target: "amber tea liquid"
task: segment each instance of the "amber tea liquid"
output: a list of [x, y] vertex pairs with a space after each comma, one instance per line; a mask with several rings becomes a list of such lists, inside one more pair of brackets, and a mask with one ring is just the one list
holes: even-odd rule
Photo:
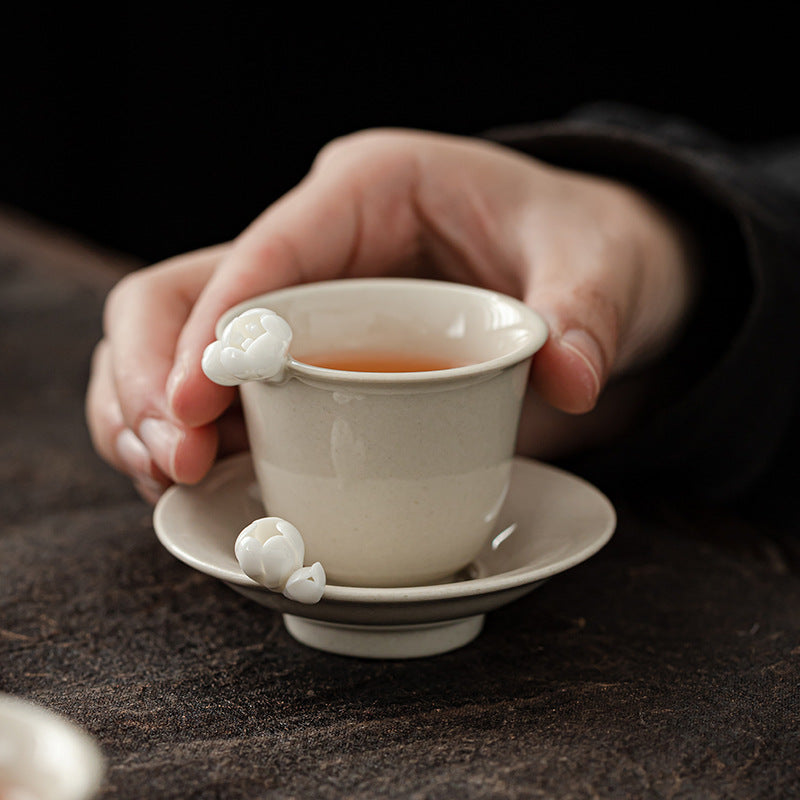
[[327, 353], [316, 353], [305, 356], [296, 356], [297, 360], [309, 365], [336, 370], [360, 372], [390, 373], [423, 372], [449, 369], [464, 366], [464, 362], [435, 356], [403, 353], [390, 351], [356, 349], [358, 350], [343, 350]]

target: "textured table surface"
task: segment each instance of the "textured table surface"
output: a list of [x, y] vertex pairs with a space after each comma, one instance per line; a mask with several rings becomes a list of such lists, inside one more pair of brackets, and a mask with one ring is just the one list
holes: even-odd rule
[[767, 798], [800, 796], [800, 556], [792, 539], [778, 539], [753, 524], [709, 512], [684, 515], [637, 511], [617, 497], [620, 523], [612, 543], [592, 559], [489, 617], [483, 634], [467, 648], [426, 660], [380, 662], [338, 657], [307, 649], [287, 636], [280, 618], [174, 559], [158, 543], [151, 527], [151, 511], [125, 482], [93, 456], [81, 409], [91, 348], [99, 336], [102, 297], [116, 274], [106, 264], [126, 267], [128, 263], [10, 217], [2, 219], [0, 234], [0, 689], [67, 715], [98, 739], [109, 764], [102, 798], [495, 798], [562, 797]]

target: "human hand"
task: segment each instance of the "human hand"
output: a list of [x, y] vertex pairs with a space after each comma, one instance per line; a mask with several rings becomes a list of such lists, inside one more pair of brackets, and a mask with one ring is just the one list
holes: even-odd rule
[[677, 224], [645, 196], [613, 181], [551, 167], [506, 148], [478, 140], [417, 132], [382, 130], [351, 135], [324, 147], [304, 181], [261, 215], [231, 244], [187, 255], [129, 275], [112, 292], [106, 304], [105, 337], [95, 353], [86, 414], [96, 448], [111, 463], [130, 474], [142, 493], [152, 501], [169, 482], [191, 483], [203, 478], [220, 450], [246, 446], [243, 434], [230, 412], [235, 391], [209, 382], [199, 366], [203, 349], [213, 339], [216, 320], [227, 308], [252, 296], [295, 283], [356, 276], [413, 275], [476, 284], [521, 298], [547, 319], [552, 334], [532, 363], [530, 396], [521, 426], [520, 449], [531, 455], [555, 455], [585, 439], [586, 424], [569, 415], [590, 412], [611, 375], [645, 364], [669, 346], [691, 302], [693, 265], [690, 243]]

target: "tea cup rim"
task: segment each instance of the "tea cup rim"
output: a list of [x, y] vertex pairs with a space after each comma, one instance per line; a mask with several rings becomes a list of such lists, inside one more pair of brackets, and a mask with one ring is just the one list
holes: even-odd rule
[[270, 300], [275, 301], [290, 295], [337, 291], [345, 288], [355, 290], [379, 286], [385, 289], [414, 287], [424, 291], [441, 291], [456, 292], [502, 303], [516, 311], [520, 321], [514, 326], [528, 333], [527, 337], [512, 349], [498, 356], [465, 365], [438, 370], [410, 372], [364, 372], [335, 369], [308, 364], [288, 354], [284, 375], [288, 377], [293, 375], [336, 383], [385, 384], [444, 383], [493, 373], [524, 361], [541, 349], [549, 335], [547, 323], [541, 315], [518, 299], [491, 289], [453, 282], [429, 279], [376, 277], [372, 278], [347, 278], [299, 284], [277, 289], [254, 296], [226, 310], [216, 322], [216, 335], [220, 337], [230, 321], [250, 308], [269, 307]]

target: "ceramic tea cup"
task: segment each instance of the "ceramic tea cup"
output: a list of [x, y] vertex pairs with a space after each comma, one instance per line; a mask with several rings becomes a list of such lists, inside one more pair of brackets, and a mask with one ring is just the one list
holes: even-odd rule
[[256, 475], [267, 513], [288, 520], [303, 537], [305, 563], [321, 562], [330, 583], [358, 586], [409, 586], [442, 582], [466, 566], [486, 543], [507, 493], [518, 425], [531, 358], [548, 337], [545, 322], [523, 303], [498, 293], [453, 283], [412, 279], [347, 279], [302, 285], [259, 296], [228, 311], [217, 323], [218, 341], [207, 350], [206, 373], [219, 383], [239, 385]]

